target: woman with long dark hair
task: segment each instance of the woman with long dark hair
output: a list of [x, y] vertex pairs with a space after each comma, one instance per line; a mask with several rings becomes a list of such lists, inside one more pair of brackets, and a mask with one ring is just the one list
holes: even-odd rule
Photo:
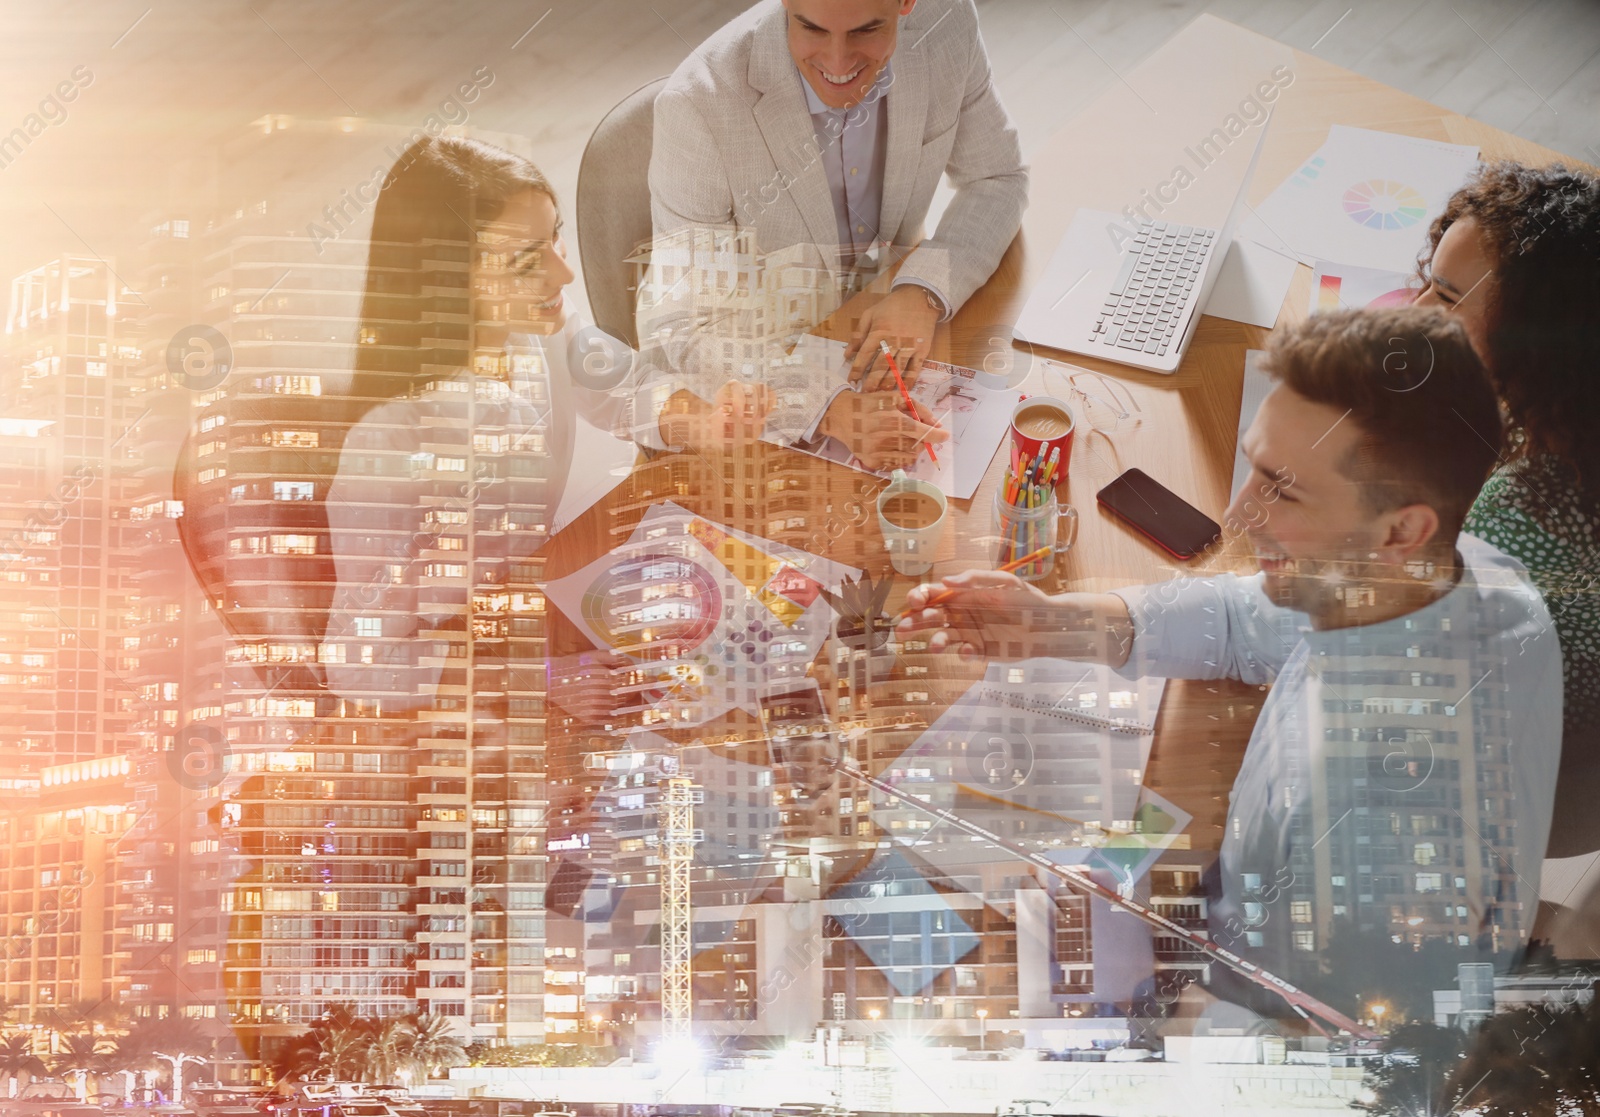
[[600, 333], [567, 307], [563, 290], [575, 277], [565, 258], [561, 215], [550, 183], [530, 161], [477, 140], [442, 137], [418, 141], [396, 161], [375, 205], [368, 270], [350, 390], [337, 402], [344, 436], [326, 503], [337, 581], [321, 657], [332, 690], [386, 711], [442, 705], [465, 713], [480, 704], [450, 684], [466, 675], [465, 665], [451, 665], [466, 640], [508, 636], [515, 613], [525, 613], [530, 633], [542, 604], [540, 550], [551, 535], [563, 492], [587, 467], [575, 459], [579, 417], [627, 435], [638, 361], [629, 347]]
[[1545, 598], [1563, 652], [1565, 685], [1563, 752], [1549, 855], [1557, 858], [1600, 849], [1600, 817], [1592, 808], [1600, 793], [1600, 423], [1600, 326], [1600, 177], [1558, 164], [1541, 168], [1503, 161], [1483, 166], [1451, 199], [1433, 224], [1419, 266], [1421, 304], [1445, 306], [1460, 318], [1489, 370], [1513, 428], [1512, 450], [1488, 481], [1463, 527], [1523, 562]]

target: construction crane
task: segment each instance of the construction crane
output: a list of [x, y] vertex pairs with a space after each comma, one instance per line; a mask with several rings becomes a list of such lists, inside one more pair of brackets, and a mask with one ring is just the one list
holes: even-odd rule
[[1259, 987], [1273, 992], [1323, 1035], [1330, 1035], [1323, 1023], [1361, 1040], [1377, 1040], [1380, 1035], [1288, 982], [1220, 946], [1207, 937], [1177, 923], [1153, 909], [1095, 882], [1088, 876], [1055, 863], [1041, 853], [1031, 852], [952, 812], [930, 804], [858, 769], [853, 763], [832, 759], [829, 764], [838, 772], [904, 804], [931, 815], [972, 836], [985, 840], [1009, 854], [1041, 867], [1075, 891], [1096, 897], [1126, 910], [1152, 926], [1177, 937]]
[[694, 828], [694, 804], [703, 799], [703, 792], [686, 776], [674, 775], [662, 781], [658, 805], [661, 858], [661, 975], [662, 1037], [664, 1041], [687, 1041], [691, 1034], [692, 1010], [692, 915], [690, 886], [694, 847], [703, 835]]

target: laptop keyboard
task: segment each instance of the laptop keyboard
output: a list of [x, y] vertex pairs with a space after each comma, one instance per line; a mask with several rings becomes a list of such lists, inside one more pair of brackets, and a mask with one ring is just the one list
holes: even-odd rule
[[1134, 240], [1128, 247], [1123, 265], [1088, 340], [1121, 349], [1160, 356], [1166, 354], [1180, 326], [1186, 321], [1185, 311], [1193, 287], [1198, 280], [1216, 236], [1214, 229], [1164, 223], [1140, 224]]

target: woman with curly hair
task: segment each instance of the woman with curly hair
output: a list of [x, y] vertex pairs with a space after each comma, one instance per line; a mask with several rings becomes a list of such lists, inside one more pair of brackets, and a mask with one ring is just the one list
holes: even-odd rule
[[1558, 164], [1540, 168], [1500, 161], [1483, 167], [1452, 197], [1433, 225], [1419, 263], [1420, 304], [1444, 306], [1459, 317], [1488, 367], [1513, 429], [1511, 450], [1491, 476], [1463, 528], [1522, 561], [1548, 604], [1566, 664], [1563, 751], [1549, 856], [1571, 856], [1600, 848], [1600, 730], [1600, 384], [1600, 325], [1600, 176]]

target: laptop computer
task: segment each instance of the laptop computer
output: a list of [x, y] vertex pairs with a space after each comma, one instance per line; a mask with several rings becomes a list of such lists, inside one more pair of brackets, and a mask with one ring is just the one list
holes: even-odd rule
[[1225, 223], [1220, 229], [1161, 220], [1130, 222], [1120, 214], [1088, 209], [1078, 210], [1052, 261], [1027, 301], [1015, 329], [1018, 339], [1037, 345], [1097, 357], [1160, 373], [1174, 373], [1181, 361], [1226, 258], [1264, 143], [1270, 118], [1256, 130], [1253, 153]]

